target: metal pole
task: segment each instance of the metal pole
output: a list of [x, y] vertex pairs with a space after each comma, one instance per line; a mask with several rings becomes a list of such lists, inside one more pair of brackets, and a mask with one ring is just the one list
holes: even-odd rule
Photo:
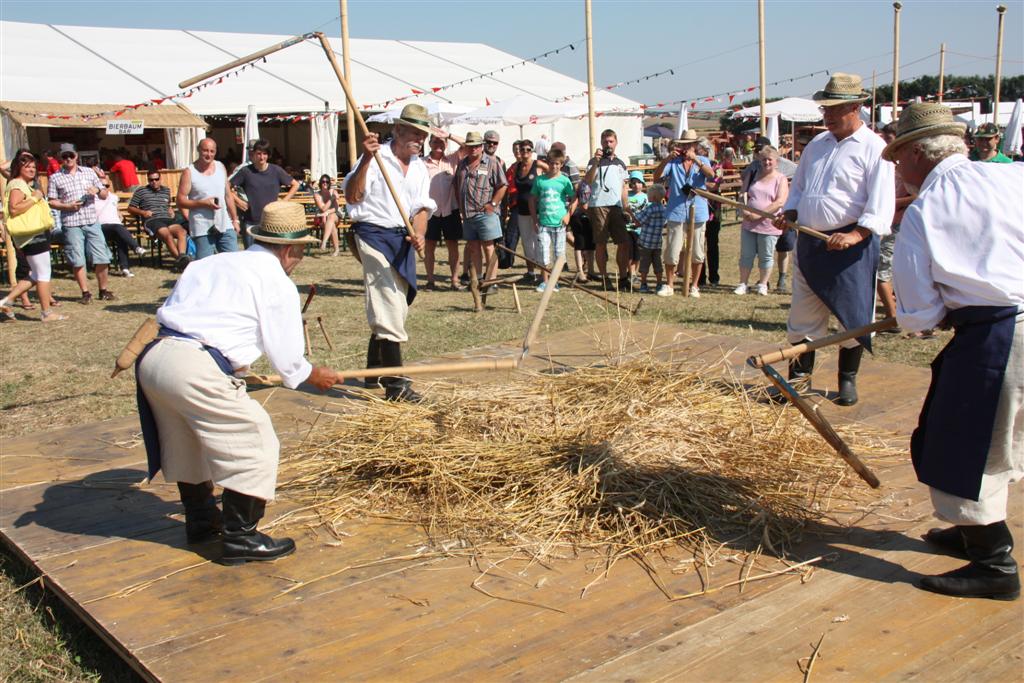
[[762, 136], [766, 135], [766, 95], [765, 91], [766, 85], [766, 69], [764, 7], [764, 0], [758, 0], [758, 32], [759, 54], [759, 70], [760, 110], [760, 133]]
[[1001, 82], [1002, 60], [1003, 36], [1004, 16], [1007, 8], [1003, 4], [996, 7], [998, 15], [997, 44], [994, 91], [993, 120], [994, 125], [999, 126], [999, 121], [998, 116], [999, 110]]
[[[352, 78], [350, 56], [347, 0], [340, 0], [341, 32], [343, 59], [343, 69], [345, 77], [351, 88]], [[355, 167], [357, 159], [356, 127], [354, 118], [357, 114], [346, 102], [346, 120], [349, 166], [350, 170]]]
[[898, 116], [899, 63], [900, 31], [900, 13], [902, 6], [900, 2], [894, 2], [894, 46], [893, 69], [892, 106], [892, 119], [896, 120]]
[[944, 91], [944, 74], [945, 52], [946, 46], [944, 42], [940, 46], [939, 74], [938, 97], [938, 103], [943, 103]]
[[590, 153], [597, 148], [596, 122], [594, 98], [595, 88], [593, 58], [592, 29], [592, 15], [591, 0], [585, 0], [585, 24], [586, 46], [587, 72], [588, 106], [589, 137]]

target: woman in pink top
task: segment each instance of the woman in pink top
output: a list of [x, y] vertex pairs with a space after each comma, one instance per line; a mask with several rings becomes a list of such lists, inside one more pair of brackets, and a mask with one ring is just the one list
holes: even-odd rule
[[[768, 282], [773, 264], [775, 246], [781, 231], [774, 227], [770, 220], [748, 211], [743, 211], [743, 220], [741, 233], [740, 284], [733, 292], [738, 295], [746, 294], [748, 290], [747, 282], [751, 272], [755, 255], [758, 257], [759, 279], [756, 290], [759, 295], [768, 295]], [[766, 144], [759, 153], [760, 169], [747, 191], [747, 206], [774, 214], [780, 210], [788, 198], [788, 179], [777, 170], [778, 150]]]

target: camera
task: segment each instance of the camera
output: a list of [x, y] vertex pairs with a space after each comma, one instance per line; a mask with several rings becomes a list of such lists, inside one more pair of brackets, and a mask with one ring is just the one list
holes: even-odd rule
[[606, 146], [602, 148], [602, 154], [604, 158], [607, 158], [611, 156], [613, 152], [612, 148]]
[[685, 197], [689, 197], [693, 192], [693, 186], [690, 184], [686, 184], [682, 186], [681, 194]]

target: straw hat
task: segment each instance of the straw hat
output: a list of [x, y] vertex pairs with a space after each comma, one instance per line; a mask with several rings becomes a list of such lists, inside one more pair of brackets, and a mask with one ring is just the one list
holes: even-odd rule
[[279, 244], [291, 244], [314, 243], [319, 241], [311, 235], [306, 225], [305, 211], [300, 203], [288, 201], [275, 201], [266, 205], [263, 211], [260, 227], [250, 228], [250, 233], [255, 240], [268, 243]]
[[482, 146], [484, 141], [480, 133], [476, 131], [471, 131], [466, 134], [464, 145], [468, 147]]
[[693, 143], [697, 142], [698, 138], [697, 131], [690, 129], [685, 130], [680, 138], [674, 141], [677, 144], [686, 144]]
[[408, 126], [429, 134], [432, 133], [428, 111], [425, 107], [419, 104], [408, 104], [403, 108], [399, 117], [395, 119], [394, 123]]
[[897, 125], [896, 137], [893, 142], [887, 145], [882, 152], [883, 160], [892, 161], [895, 152], [906, 144], [925, 137], [940, 135], [950, 135], [963, 136], [966, 129], [966, 125], [955, 120], [951, 110], [947, 107], [937, 103], [914, 103], [905, 108], [900, 115]]
[[859, 75], [836, 72], [832, 74], [824, 90], [818, 91], [811, 98], [818, 102], [819, 106], [832, 106], [865, 101], [872, 96], [862, 88], [862, 80]]

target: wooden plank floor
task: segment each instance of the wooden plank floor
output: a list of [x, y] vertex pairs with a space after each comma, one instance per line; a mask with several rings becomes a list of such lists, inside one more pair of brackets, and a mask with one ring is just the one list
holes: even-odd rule
[[[318, 530], [298, 535], [299, 552], [276, 563], [228, 568], [213, 563], [216, 547], [187, 548], [176, 488], [161, 481], [140, 490], [145, 458], [131, 417], [5, 442], [0, 453], [0, 538], [23, 559], [47, 575], [46, 583], [145, 678], [165, 680], [567, 680], [800, 680], [799, 663], [825, 633], [813, 680], [1020, 680], [1024, 665], [1024, 604], [950, 599], [922, 592], [911, 585], [918, 574], [946, 571], [960, 561], [931, 553], [919, 535], [933, 525], [925, 490], [916, 484], [909, 462], [872, 463], [884, 483], [855, 529], [826, 527], [800, 551], [807, 557], [829, 556], [807, 582], [786, 576], [676, 602], [668, 601], [638, 564], [622, 563], [580, 597], [602, 564], [594, 557], [567, 559], [545, 566], [509, 561], [482, 565], [489, 572], [478, 584], [497, 599], [472, 588], [481, 573], [464, 558], [438, 559], [424, 552], [425, 535], [414, 527], [361, 518], [345, 522], [342, 543]], [[742, 365], [748, 354], [767, 350], [758, 342], [644, 323], [621, 326], [613, 321], [541, 338], [529, 363], [533, 369], [555, 371], [601, 361], [611, 354], [652, 353], [701, 363], [744, 382], [760, 382], [761, 374]], [[830, 418], [857, 420], [906, 436], [914, 426], [928, 378], [926, 370], [866, 360], [861, 374], [861, 404], [851, 409], [824, 407]], [[253, 393], [266, 405], [285, 444], [306, 434], [318, 411], [344, 411], [352, 401], [339, 391], [327, 396], [267, 389]], [[835, 391], [835, 352], [820, 352], [816, 383]], [[702, 589], [693, 572], [665, 577], [668, 591], [681, 594]], [[720, 561], [707, 578], [712, 587], [737, 579], [740, 566]], [[1024, 536], [1020, 491], [1011, 496], [1011, 526], [1019, 543]], [[464, 351], [460, 356], [517, 355], [517, 343]], [[288, 512], [294, 505], [281, 499], [268, 508], [268, 521]], [[286, 595], [290, 585], [334, 574]], [[493, 381], [497, 377], [477, 376], [463, 381]]]

